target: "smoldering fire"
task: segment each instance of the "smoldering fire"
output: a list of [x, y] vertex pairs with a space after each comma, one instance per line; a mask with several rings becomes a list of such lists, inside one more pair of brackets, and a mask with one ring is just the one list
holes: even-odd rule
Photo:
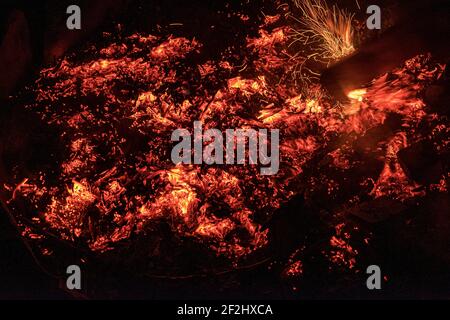
[[[171, 141], [180, 141], [172, 150], [171, 156], [172, 160], [175, 164], [200, 164], [204, 163], [209, 165], [216, 164], [237, 164], [242, 165], [246, 164], [246, 145], [248, 140], [248, 163], [252, 165], [257, 165], [259, 160], [259, 164], [266, 167], [261, 167], [259, 172], [263, 175], [273, 175], [277, 173], [279, 169], [279, 129], [270, 129], [270, 141], [267, 129], [226, 129], [224, 135], [219, 129], [208, 129], [203, 133], [202, 121], [194, 121], [193, 130], [193, 138], [187, 129], [177, 129], [172, 134]], [[192, 138], [193, 140], [193, 160], [192, 157]], [[268, 153], [268, 147], [270, 144], [270, 156]], [[203, 143], [207, 144], [205, 148]]]

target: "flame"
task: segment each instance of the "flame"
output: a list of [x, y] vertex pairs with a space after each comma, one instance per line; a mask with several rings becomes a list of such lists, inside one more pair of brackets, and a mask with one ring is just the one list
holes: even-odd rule
[[405, 200], [415, 196], [424, 195], [423, 192], [415, 191], [420, 186], [409, 180], [398, 162], [397, 155], [398, 151], [408, 146], [405, 132], [400, 132], [389, 141], [387, 147], [385, 156], [386, 160], [384, 167], [377, 180], [370, 194], [377, 198], [385, 196], [395, 196], [396, 199]]
[[364, 97], [367, 93], [367, 90], [365, 89], [357, 89], [350, 91], [347, 95], [347, 97], [353, 100], [355, 100], [359, 102], [362, 102], [364, 98]]

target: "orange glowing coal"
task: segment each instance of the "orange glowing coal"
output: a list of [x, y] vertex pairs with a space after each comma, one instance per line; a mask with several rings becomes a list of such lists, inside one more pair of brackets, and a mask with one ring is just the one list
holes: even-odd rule
[[[416, 127], [429, 115], [417, 93], [442, 73], [443, 68], [424, 56], [416, 57], [387, 76], [382, 76], [364, 89], [349, 91], [348, 97], [359, 104], [346, 113], [336, 102], [330, 100], [317, 82], [301, 89], [286, 75], [295, 64], [285, 54], [288, 40], [281, 28], [273, 28], [269, 23], [262, 26], [256, 39], [249, 37], [239, 53], [246, 56], [245, 63], [235, 61], [235, 53], [224, 54], [219, 61], [195, 59], [202, 51], [202, 44], [193, 39], [135, 34], [114, 41], [107, 38], [108, 46], [89, 51], [88, 59], [78, 59], [73, 55], [66, 56], [59, 64], [43, 70], [32, 89], [37, 99], [26, 107], [41, 117], [43, 121], [59, 129], [65, 147], [63, 160], [55, 165], [54, 172], [36, 172], [27, 177], [17, 176], [14, 185], [6, 186], [14, 195], [12, 201], [27, 201], [33, 209], [29, 216], [43, 229], [55, 232], [60, 239], [84, 245], [94, 252], [114, 251], [134, 236], [149, 236], [156, 232], [156, 226], [164, 222], [181, 245], [187, 238], [213, 255], [236, 261], [268, 246], [269, 242], [267, 222], [293, 197], [302, 195], [310, 202], [320, 193], [323, 201], [335, 201], [341, 186], [328, 172], [338, 172], [343, 175], [359, 165], [360, 154], [364, 152], [385, 164], [377, 176], [368, 177], [364, 183], [373, 185], [365, 194], [353, 197], [390, 197], [402, 200], [417, 196], [417, 184], [409, 179], [401, 169], [397, 156], [398, 151], [417, 139]], [[227, 166], [175, 165], [170, 161], [171, 131], [180, 128], [191, 128], [193, 121], [201, 120], [206, 128], [272, 128], [280, 130], [280, 170], [276, 176], [261, 176], [256, 168], [249, 166]], [[357, 254], [339, 230], [329, 241], [333, 249], [329, 256], [331, 262], [353, 268]], [[360, 143], [372, 129], [380, 127], [393, 112], [401, 117], [401, 124], [394, 134], [383, 137], [373, 145]], [[289, 274], [302, 272], [302, 262], [293, 262]], [[374, 156], [369, 150], [378, 150]]]

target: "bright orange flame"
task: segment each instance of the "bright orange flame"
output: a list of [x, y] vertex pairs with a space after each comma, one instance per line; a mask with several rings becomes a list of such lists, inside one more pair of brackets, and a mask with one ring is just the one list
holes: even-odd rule
[[367, 93], [367, 89], [361, 88], [363, 89], [357, 89], [350, 91], [347, 95], [347, 97], [351, 99], [351, 100], [355, 100], [361, 102], [363, 101], [364, 97]]

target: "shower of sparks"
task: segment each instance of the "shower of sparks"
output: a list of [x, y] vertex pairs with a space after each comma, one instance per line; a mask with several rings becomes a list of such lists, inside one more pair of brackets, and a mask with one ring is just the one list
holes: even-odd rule
[[317, 47], [321, 58], [328, 60], [336, 60], [346, 56], [354, 51], [353, 38], [354, 33], [352, 25], [353, 15], [335, 6], [330, 8], [326, 2], [322, 0], [294, 0], [295, 6], [301, 11], [302, 16], [297, 19], [305, 29], [303, 30], [294, 30], [295, 34], [294, 37], [296, 41], [299, 41], [306, 45], [310, 45], [314, 46], [318, 41], [319, 45]]
[[[289, 55], [291, 60], [295, 62], [294, 67], [291, 71], [293, 77], [299, 80], [304, 85], [310, 83], [311, 79], [317, 79], [319, 75], [314, 69], [308, 66], [311, 62], [325, 65], [338, 60], [354, 52], [354, 32], [352, 24], [353, 18], [353, 14], [339, 8], [335, 5], [330, 8], [328, 4], [322, 0], [293, 0], [293, 6], [297, 9], [298, 13], [293, 12], [288, 16], [299, 25], [291, 28], [289, 33], [290, 41], [289, 46], [293, 48], [301, 48], [294, 53]], [[311, 52], [306, 52], [303, 48], [308, 48]]]

